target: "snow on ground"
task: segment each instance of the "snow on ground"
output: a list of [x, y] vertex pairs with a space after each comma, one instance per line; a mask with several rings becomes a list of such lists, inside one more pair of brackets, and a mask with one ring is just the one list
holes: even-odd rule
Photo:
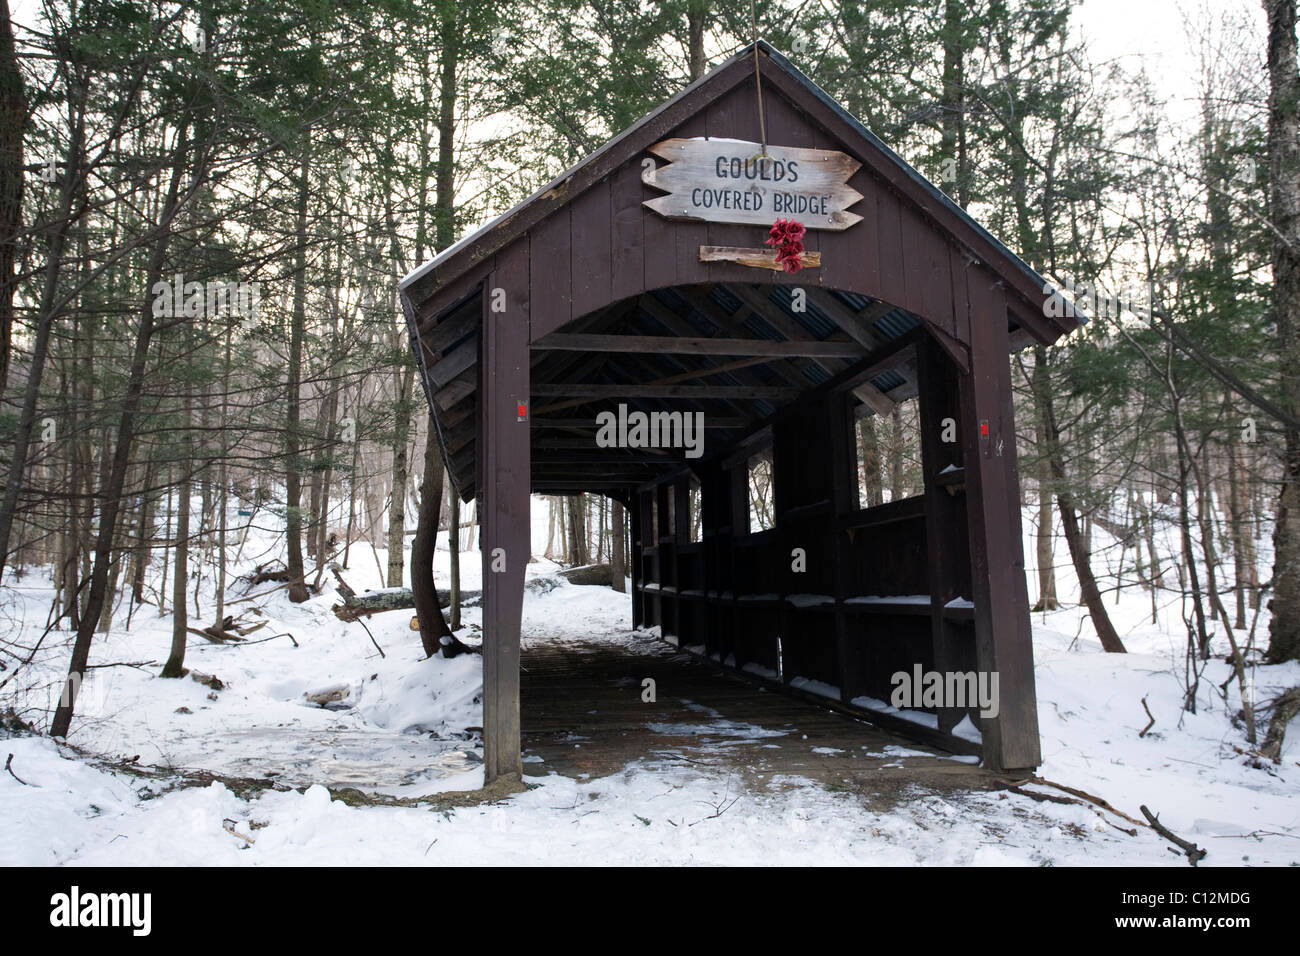
[[[1010, 792], [940, 793], [917, 788], [898, 804], [874, 804], [867, 788], [831, 787], [792, 777], [750, 790], [733, 774], [649, 755], [607, 778], [576, 780], [554, 774], [528, 778], [533, 788], [500, 801], [433, 810], [428, 806], [354, 806], [333, 798], [321, 783], [406, 799], [482, 786], [478, 656], [424, 662], [406, 611], [375, 615], [367, 624], [384, 657], [359, 624], [342, 624], [328, 610], [337, 599], [329, 585], [304, 605], [290, 605], [282, 591], [228, 610], [258, 606], [268, 623], [243, 645], [214, 645], [192, 636], [186, 666], [221, 680], [222, 689], [154, 676], [163, 660], [170, 642], [171, 620], [149, 605], [135, 612], [129, 632], [120, 608], [111, 634], [97, 640], [68, 748], [37, 736], [13, 735], [0, 744], [14, 771], [0, 776], [0, 865], [585, 863], [1070, 864], [1187, 865], [1148, 829], [1130, 837], [1114, 828], [1123, 821], [1088, 807], [1040, 802]], [[1104, 655], [1079, 607], [1033, 616], [1044, 778], [1099, 795], [1133, 817], [1145, 803], [1175, 832], [1211, 851], [1201, 865], [1285, 865], [1300, 862], [1300, 729], [1293, 727], [1281, 766], [1256, 767], [1236, 749], [1246, 745], [1229, 716], [1240, 707], [1224, 661], [1211, 661], [1203, 674], [1196, 715], [1182, 711], [1183, 629], [1176, 606], [1151, 625], [1147, 593], [1133, 588], [1112, 610], [1129, 655]], [[614, 640], [645, 647], [646, 635], [631, 632], [628, 599], [607, 589], [564, 585], [527, 590], [524, 623], [527, 642]], [[43, 728], [66, 666], [68, 633], [52, 632], [34, 658], [0, 693], [0, 704]], [[33, 570], [0, 593], [0, 630], [29, 649], [45, 628], [50, 581]], [[158, 767], [272, 781], [295, 789], [240, 795], [223, 783], [177, 788], [169, 777], [143, 778], [85, 753]], [[701, 705], [699, 723], [646, 727], [646, 734], [697, 735], [726, 742], [790, 737], [786, 731], [740, 723]], [[355, 543], [346, 577], [356, 590], [380, 587], [386, 553]], [[1300, 681], [1300, 665], [1257, 668], [1253, 693], [1261, 700]], [[478, 553], [462, 554], [463, 588], [478, 589]], [[466, 608], [461, 637], [475, 644], [480, 612]], [[212, 585], [200, 582], [201, 624], [213, 613]], [[1076, 588], [1066, 560], [1057, 584], [1067, 601]], [[1109, 561], [1116, 548], [1097, 530], [1098, 563]], [[539, 560], [528, 567], [529, 578], [549, 576], [555, 565]], [[324, 691], [338, 698], [327, 710], [303, 696]], [[435, 565], [443, 587], [448, 567], [445, 537]], [[1143, 698], [1156, 721], [1144, 738]], [[270, 545], [271, 531], [246, 551], [252, 555]], [[6, 655], [0, 681], [14, 675], [14, 660]]]

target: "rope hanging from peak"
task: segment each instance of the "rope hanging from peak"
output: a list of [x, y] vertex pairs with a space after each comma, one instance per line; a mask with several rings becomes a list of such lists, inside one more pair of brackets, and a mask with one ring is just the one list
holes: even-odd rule
[[763, 102], [758, 51], [758, 36], [755, 0], [750, 0], [752, 39], [756, 88], [761, 145], [761, 155], [767, 157], [767, 145]]

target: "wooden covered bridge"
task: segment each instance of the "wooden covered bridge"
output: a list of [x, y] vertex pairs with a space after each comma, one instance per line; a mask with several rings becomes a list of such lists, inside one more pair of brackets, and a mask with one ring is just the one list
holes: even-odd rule
[[[401, 296], [424, 387], [455, 489], [466, 500], [480, 498], [484, 579], [484, 731], [487, 780], [520, 772], [519, 649], [524, 573], [530, 554], [529, 494], [608, 494], [631, 511], [634, 619], [725, 665], [833, 696], [874, 721], [958, 752], [977, 752], [996, 770], [1030, 769], [1041, 762], [1022, 541], [1008, 354], [1025, 344], [1055, 342], [1075, 320], [1049, 317], [1047, 283], [772, 48], [761, 42], [740, 52], [522, 203], [448, 249], [402, 281]], [[918, 397], [924, 495], [859, 508], [854, 421]], [[994, 717], [971, 705], [890, 709], [891, 674], [997, 672], [1000, 700]], [[757, 455], [770, 463], [774, 494], [773, 526], [751, 531], [748, 468]], [[797, 220], [808, 232], [781, 254], [803, 266], [786, 272], [766, 240], [776, 219]], [[625, 426], [637, 411], [650, 415], [658, 442]], [[599, 434], [616, 417], [623, 423], [616, 445]], [[700, 534], [690, 528], [691, 501], [698, 501]]]

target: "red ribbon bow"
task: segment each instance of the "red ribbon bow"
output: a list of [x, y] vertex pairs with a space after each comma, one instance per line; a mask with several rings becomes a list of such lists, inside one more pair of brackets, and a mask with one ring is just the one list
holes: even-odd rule
[[786, 272], [798, 272], [802, 267], [801, 255], [804, 251], [802, 240], [806, 233], [806, 227], [801, 223], [792, 219], [778, 219], [773, 224], [765, 244], [777, 247], [777, 260]]

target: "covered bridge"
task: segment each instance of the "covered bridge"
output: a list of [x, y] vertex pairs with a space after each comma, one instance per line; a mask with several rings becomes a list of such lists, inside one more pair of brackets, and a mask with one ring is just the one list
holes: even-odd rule
[[[631, 511], [634, 620], [728, 666], [817, 690], [870, 720], [958, 752], [978, 752], [996, 770], [1024, 770], [1041, 762], [1024, 562], [1008, 355], [1028, 343], [1053, 343], [1075, 324], [1044, 305], [1051, 291], [1040, 277], [765, 42], [741, 51], [525, 201], [441, 253], [401, 282], [401, 296], [424, 388], [456, 493], [479, 500], [484, 574], [484, 731], [487, 780], [520, 772], [519, 647], [524, 573], [530, 554], [529, 495], [591, 492], [614, 497]], [[854, 421], [918, 397], [924, 495], [859, 507]], [[997, 673], [997, 714], [945, 701], [900, 710], [886, 706], [897, 674]], [[775, 519], [765, 530], [750, 530], [749, 467], [757, 454], [770, 463]], [[780, 254], [803, 267], [786, 272], [766, 240], [775, 219], [797, 220], [807, 233]], [[635, 412], [649, 413], [660, 442], [636, 432]], [[688, 525], [696, 501], [701, 534]]]

